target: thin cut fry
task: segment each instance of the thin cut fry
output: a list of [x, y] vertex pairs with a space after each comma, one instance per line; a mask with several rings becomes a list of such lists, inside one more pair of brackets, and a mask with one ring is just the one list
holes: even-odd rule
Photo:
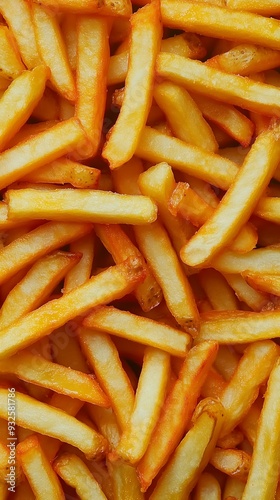
[[[161, 28], [159, 16], [159, 1], [153, 0], [152, 3], [145, 6], [137, 11], [131, 18], [131, 36], [129, 56], [128, 71], [125, 83], [125, 91], [123, 104], [116, 123], [111, 132], [108, 141], [103, 150], [103, 157], [109, 161], [111, 170], [120, 166], [131, 158], [135, 151], [141, 131], [146, 122], [152, 98], [152, 82], [154, 77], [155, 63], [157, 54], [160, 48]], [[126, 139], [125, 143], [121, 140], [124, 134]]]
[[70, 246], [70, 252], [77, 252], [82, 254], [80, 261], [76, 263], [74, 267], [69, 270], [65, 277], [64, 284], [63, 293], [66, 293], [87, 281], [91, 275], [93, 262], [94, 252], [94, 237], [93, 233], [90, 233], [73, 242]]

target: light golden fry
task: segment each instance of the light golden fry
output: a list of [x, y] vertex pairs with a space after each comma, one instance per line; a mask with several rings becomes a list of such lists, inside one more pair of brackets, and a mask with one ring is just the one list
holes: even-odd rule
[[280, 222], [279, 212], [280, 202], [280, 198], [278, 197], [265, 197], [261, 198], [256, 207], [254, 212], [257, 216], [262, 218], [279, 224]]
[[197, 483], [194, 496], [194, 500], [205, 500], [207, 497], [207, 500], [221, 500], [221, 489], [220, 485], [218, 481], [213, 474], [207, 472], [203, 472], [200, 477]]
[[75, 14], [67, 13], [64, 14], [61, 25], [61, 30], [66, 49], [67, 54], [69, 63], [72, 71], [76, 71], [77, 65], [77, 17]]
[[228, 475], [246, 481], [251, 464], [251, 457], [245, 452], [241, 450], [237, 449], [226, 449], [216, 448], [213, 453], [210, 459], [210, 464], [214, 466], [215, 468]]
[[0, 25], [0, 67], [1, 65], [0, 75], [9, 78], [13, 79], [20, 75], [20, 74], [25, 68], [22, 62], [16, 45], [10, 31], [7, 27]]
[[[162, 32], [159, 14], [159, 1], [153, 0], [152, 3], [145, 6], [132, 15], [131, 20], [131, 34], [127, 77], [125, 81], [125, 90], [123, 103], [116, 123], [111, 131], [102, 153], [103, 157], [109, 161], [110, 167], [112, 169], [119, 167], [133, 156], [138, 142], [141, 131], [146, 122], [151, 104], [152, 98], [152, 83], [154, 78], [155, 64], [157, 55], [160, 48], [160, 41]], [[126, 135], [125, 144], [121, 138]]]
[[247, 283], [258, 290], [279, 296], [280, 294], [280, 275], [273, 275], [263, 274], [255, 272], [244, 272], [243, 275]]
[[250, 272], [259, 272], [265, 274], [279, 274], [279, 260], [280, 248], [276, 245], [263, 248], [258, 248], [251, 251], [246, 254], [241, 255], [231, 251], [226, 250], [212, 260], [211, 266], [223, 273], [228, 273], [232, 274]]
[[[16, 396], [17, 418], [18, 425], [38, 433], [59, 439], [64, 442], [71, 444], [77, 447], [88, 456], [93, 457], [105, 451], [106, 447], [106, 443], [105, 439], [91, 428], [81, 422], [74, 417], [67, 414], [62, 410], [57, 409], [47, 404], [38, 401], [17, 391]], [[7, 413], [8, 390], [0, 388], [0, 413], [1, 417], [7, 420], [8, 412]]]
[[[93, 277], [84, 284], [61, 297], [48, 302], [36, 310], [31, 312], [9, 327], [2, 330], [1, 335], [1, 344], [0, 355], [1, 359], [14, 353], [50, 333], [78, 315], [82, 315], [91, 308], [97, 305], [106, 303], [123, 296], [132, 291], [137, 284], [143, 279], [143, 269], [140, 261], [135, 258], [127, 260], [123, 263], [108, 269], [98, 275]], [[48, 319], [52, 318], [51, 327]]]
[[167, 461], [171, 454], [179, 443], [187, 426], [188, 426], [197, 401], [198, 396], [217, 352], [217, 344], [209, 342], [201, 344], [191, 349], [185, 359], [178, 377], [174, 385], [171, 389], [167, 397], [160, 416], [153, 433], [152, 438], [145, 454], [138, 465], [137, 470], [142, 490], [146, 491], [154, 478]]
[[93, 233], [90, 233], [73, 242], [70, 246], [70, 251], [75, 253], [76, 252], [82, 254], [80, 261], [72, 268], [68, 272], [65, 277], [64, 284], [63, 293], [66, 293], [87, 281], [90, 278], [92, 270], [94, 254], [94, 237]]
[[[223, 407], [219, 402], [209, 398], [201, 402], [199, 410], [199, 404], [197, 410], [198, 414], [193, 426], [187, 433], [175, 451], [175, 452], [161, 476], [151, 496], [151, 500], [182, 500], [188, 497], [198, 480], [201, 473], [207, 464], [211, 456], [216, 443], [223, 420]], [[191, 455], [192, 460], [189, 459]]]
[[227, 7], [234, 8], [246, 11], [253, 12], [267, 16], [280, 15], [280, 8], [279, 4], [277, 0], [227, 0]]
[[[255, 289], [247, 283], [250, 283], [246, 275], [246, 281], [241, 275], [235, 274], [224, 274], [224, 277], [235, 292], [239, 300], [244, 302], [254, 311], [260, 311], [266, 308], [268, 309], [272, 304], [269, 298], [269, 296]], [[270, 278], [267, 274], [267, 276], [262, 276], [263, 281], [267, 278], [270, 281]]]
[[81, 158], [91, 157], [95, 155], [99, 146], [103, 124], [106, 99], [107, 72], [109, 60], [108, 25], [106, 19], [90, 16], [79, 16], [77, 23], [77, 98], [75, 114], [81, 122], [90, 141], [88, 150], [83, 149], [77, 152], [76, 157]]
[[226, 481], [224, 489], [223, 500], [227, 500], [227, 499], [231, 500], [233, 498], [237, 500], [241, 500], [243, 492], [245, 487], [245, 483], [237, 478], [229, 476]]
[[129, 0], [122, 0], [116, 4], [112, 4], [112, 2], [108, 0], [104, 0], [101, 5], [97, 0], [83, 0], [83, 3], [79, 0], [33, 0], [36, 2], [44, 5], [48, 7], [58, 8], [63, 11], [75, 13], [99, 14], [104, 15], [115, 16], [122, 16], [129, 17], [132, 11], [131, 4]]
[[250, 500], [253, 498], [256, 500], [269, 500], [274, 497], [277, 487], [279, 467], [279, 434], [277, 430], [280, 425], [279, 418], [280, 416], [277, 410], [279, 401], [280, 365], [278, 359], [270, 375], [265, 398], [259, 422], [258, 431], [252, 457], [252, 462], [247, 482], [242, 497], [243, 500]]
[[40, 55], [45, 64], [50, 68], [50, 79], [58, 93], [70, 101], [74, 101], [76, 97], [76, 92], [74, 80], [68, 60], [65, 46], [56, 17], [39, 5], [33, 3], [31, 4], [32, 14], [32, 18], [38, 47]]
[[94, 494], [94, 499], [99, 500], [106, 500], [107, 498], [104, 493], [103, 493], [99, 484], [89, 470], [86, 465], [77, 455], [64, 453], [56, 459], [53, 466], [55, 471], [65, 482], [75, 489], [81, 500], [90, 500]]
[[111, 408], [107, 409], [99, 406], [92, 405], [88, 405], [87, 409], [90, 416], [96, 426], [98, 430], [107, 440], [109, 444], [109, 448], [112, 450], [116, 448], [119, 442], [120, 438], [120, 431], [115, 414]]
[[135, 468], [129, 464], [126, 463], [121, 460], [119, 460], [108, 464], [109, 472], [112, 479], [113, 487], [113, 500], [122, 500], [129, 497], [134, 500], [144, 500], [144, 494], [140, 492], [140, 487]]
[[159, 324], [151, 319], [139, 316], [126, 311], [122, 311], [110, 306], [104, 306], [96, 309], [84, 319], [83, 323], [86, 327], [96, 329], [99, 331], [106, 331], [112, 335], [119, 336], [146, 345], [161, 349], [176, 356], [185, 356], [191, 339], [189, 335], [173, 328], [168, 325]]
[[213, 269], [205, 269], [200, 272], [199, 277], [200, 282], [214, 310], [238, 310], [238, 302], [234, 293], [221, 274]]

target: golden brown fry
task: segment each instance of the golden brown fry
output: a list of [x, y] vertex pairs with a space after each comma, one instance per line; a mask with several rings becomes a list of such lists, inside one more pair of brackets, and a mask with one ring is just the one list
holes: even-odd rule
[[9, 29], [4, 26], [0, 26], [0, 67], [1, 65], [0, 75], [9, 78], [16, 78], [25, 68], [21, 60], [19, 52]]
[[279, 4], [277, 0], [227, 0], [227, 7], [234, 8], [246, 11], [258, 13], [267, 16], [280, 15], [280, 9]]
[[101, 5], [97, 0], [83, 0], [83, 3], [79, 0], [34, 0], [35, 2], [57, 9], [67, 12], [75, 13], [79, 13], [97, 14], [113, 16], [122, 16], [129, 17], [131, 13], [131, 4], [129, 0], [122, 0], [116, 4], [112, 4], [112, 2], [108, 0], [104, 0]]
[[265, 274], [278, 274], [280, 269], [279, 262], [279, 257], [280, 249], [276, 244], [275, 246], [271, 245], [264, 248], [258, 248], [251, 251], [246, 254], [241, 255], [231, 251], [226, 250], [212, 260], [211, 266], [223, 273], [228, 273], [233, 274], [247, 272], [261, 272]]
[[199, 279], [202, 286], [214, 310], [234, 310], [238, 309], [238, 302], [234, 293], [221, 274], [213, 269], [204, 269], [199, 274]]
[[81, 258], [79, 262], [77, 262], [75, 266], [69, 270], [65, 277], [64, 284], [63, 293], [66, 293], [87, 281], [91, 276], [94, 254], [94, 236], [92, 232], [75, 241], [70, 245], [70, 251], [73, 252], [82, 253]]
[[269, 293], [274, 294], [278, 296], [280, 295], [280, 276], [271, 274], [272, 275], [267, 275], [255, 272], [244, 272], [243, 275], [246, 281], [250, 285], [258, 290]]
[[[240, 275], [236, 274], [224, 274], [225, 278], [234, 291], [239, 300], [244, 302], [254, 311], [260, 311], [266, 308], [268, 308], [273, 305], [270, 300], [268, 295], [259, 291], [254, 289], [253, 286], [250, 286], [250, 282], [246, 274], [246, 279]], [[269, 276], [263, 276], [264, 281], [267, 277], [269, 282]]]

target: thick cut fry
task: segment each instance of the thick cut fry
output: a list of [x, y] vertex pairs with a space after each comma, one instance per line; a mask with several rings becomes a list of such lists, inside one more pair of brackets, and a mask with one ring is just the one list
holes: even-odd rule
[[238, 309], [238, 302], [235, 295], [233, 291], [227, 283], [223, 276], [216, 271], [212, 269], [205, 269], [200, 272], [199, 276], [200, 282], [214, 310], [234, 310]]
[[205, 313], [202, 317], [202, 321], [200, 333], [197, 338], [198, 342], [206, 340], [211, 340], [225, 344], [244, 343], [267, 339], [278, 338], [280, 330], [279, 326], [280, 312], [276, 311], [250, 312], [246, 311], [222, 312], [212, 312]]
[[121, 429], [125, 429], [129, 421], [132, 411], [134, 403], [134, 391], [127, 375], [123, 368], [116, 348], [113, 342], [108, 335], [84, 329], [80, 329], [79, 335], [82, 347], [86, 355], [88, 360], [93, 367], [97, 377], [101, 386], [109, 397], [119, 425]]
[[0, 75], [9, 78], [16, 78], [25, 68], [22, 62], [16, 45], [9, 29], [4, 26], [0, 26]]
[[279, 274], [280, 264], [279, 262], [280, 248], [274, 245], [261, 248], [255, 249], [243, 255], [235, 253], [231, 251], [224, 251], [218, 256], [213, 259], [211, 263], [211, 266], [223, 273], [228, 273], [233, 274], [247, 272], [260, 272], [264, 274]]
[[70, 368], [59, 365], [47, 360], [43, 357], [26, 350], [25, 350], [5, 360], [0, 360], [0, 373], [14, 373], [22, 380], [33, 383], [42, 387], [46, 387], [62, 394], [77, 398], [83, 401], [109, 408], [110, 402], [101, 389], [95, 379], [91, 376]]
[[[190, 91], [198, 92], [206, 96], [210, 92], [212, 98], [253, 111], [259, 112], [271, 116], [280, 116], [280, 107], [278, 103], [280, 90], [272, 85], [256, 82], [252, 79], [236, 75], [227, 74], [215, 68], [207, 66], [201, 62], [187, 59], [175, 54], [159, 53], [157, 60], [156, 70], [159, 76], [169, 79], [174, 82], [185, 87]], [[199, 3], [192, 3], [193, 7], [199, 5]], [[280, 24], [279, 26], [279, 46], [280, 44]]]
[[91, 276], [94, 254], [94, 237], [93, 233], [89, 233], [89, 234], [73, 242], [70, 246], [70, 252], [77, 252], [82, 254], [81, 260], [71, 269], [67, 273], [65, 278], [64, 283], [63, 293], [66, 293], [87, 281]]
[[138, 226], [135, 232], [136, 240], [141, 251], [150, 266], [157, 281], [161, 287], [168, 308], [171, 313], [179, 324], [189, 333], [195, 336], [199, 325], [199, 316], [192, 290], [167, 233], [160, 222], [158, 221], [146, 226]]
[[[18, 425], [32, 430], [41, 434], [60, 439], [62, 441], [77, 447], [87, 455], [92, 458], [97, 455], [104, 452], [106, 448], [106, 441], [102, 436], [86, 425], [82, 423], [74, 417], [67, 414], [63, 411], [38, 401], [17, 391], [16, 396], [17, 420]], [[7, 420], [8, 416], [7, 408], [8, 398], [8, 389], [0, 389], [0, 415]]]
[[223, 500], [225, 500], [233, 498], [236, 500], [241, 500], [243, 492], [245, 487], [245, 483], [237, 478], [231, 477], [229, 476], [227, 479], [225, 484], [223, 496]]
[[[112, 130], [102, 153], [103, 157], [109, 161], [111, 170], [118, 167], [130, 159], [134, 154], [140, 135], [142, 129], [146, 122], [152, 99], [152, 84], [154, 76], [155, 64], [157, 55], [160, 48], [161, 30], [159, 11], [159, 1], [153, 0], [152, 3], [145, 6], [137, 11], [131, 18], [131, 34], [129, 56], [128, 70], [125, 85], [125, 90], [123, 103], [117, 121]], [[121, 140], [123, 136], [127, 137], [125, 143]]]
[[202, 400], [201, 409], [197, 408], [198, 414], [193, 426], [187, 433], [175, 451], [175, 452], [161, 476], [151, 496], [151, 500], [182, 500], [188, 496], [196, 484], [201, 473], [207, 464], [210, 458], [217, 441], [223, 420], [223, 410], [222, 406], [219, 402], [209, 398], [208, 400]]
[[146, 345], [161, 349], [170, 353], [176, 356], [185, 356], [189, 344], [191, 339], [188, 335], [167, 325], [161, 324], [151, 319], [135, 315], [129, 312], [116, 309], [112, 306], [108, 307], [104, 306], [96, 309], [88, 316], [84, 319], [83, 324], [87, 327], [95, 329], [99, 331], [106, 331], [112, 335], [119, 336]]
[[83, 3], [79, 0], [33, 0], [37, 3], [43, 4], [48, 7], [58, 8], [66, 12], [79, 13], [97, 14], [113, 16], [122, 16], [129, 17], [131, 14], [131, 4], [129, 0], [122, 0], [115, 4], [108, 0], [105, 0], [101, 3], [96, 0], [83, 0]]
[[29, 4], [24, 0], [11, 0], [8, 2], [5, 0], [0, 0], [0, 12], [4, 17], [12, 32], [19, 48], [21, 55], [23, 61], [28, 68], [31, 69], [40, 64], [41, 60], [37, 50], [37, 46]]
[[77, 455], [65, 453], [55, 460], [54, 467], [55, 472], [68, 484], [75, 489], [81, 500], [89, 500], [93, 498], [97, 500], [106, 500], [107, 498], [104, 493], [103, 493], [99, 484], [89, 470], [86, 465]]
[[207, 36], [224, 38], [229, 40], [254, 43], [279, 50], [280, 44], [280, 26], [278, 21], [274, 19], [264, 18], [258, 15], [246, 12], [238, 12], [225, 7], [214, 6], [210, 3], [206, 3], [185, 1], [182, 6], [180, 0], [161, 0], [161, 11], [163, 23], [170, 27], [199, 33]]
[[250, 273], [245, 272], [243, 275], [246, 281], [250, 285], [258, 290], [279, 296], [280, 294], [280, 275], [267, 275], [260, 273], [254, 272], [256, 273]]
[[55, 160], [72, 151], [75, 147], [82, 146], [86, 141], [84, 132], [78, 120], [74, 118], [55, 125], [49, 129], [42, 132], [24, 141], [0, 154], [0, 189], [1, 189], [16, 181], [25, 175], [51, 161]]
[[76, 96], [76, 92], [74, 80], [68, 60], [65, 46], [56, 17], [39, 5], [33, 3], [31, 4], [32, 12], [32, 16], [37, 43], [40, 55], [45, 64], [49, 67], [51, 75], [50, 80], [59, 94], [71, 101], [75, 100]]
[[279, 212], [280, 202], [280, 198], [278, 197], [263, 197], [258, 203], [254, 212], [257, 216], [262, 218], [279, 224], [280, 222]]
[[107, 72], [109, 61], [108, 25], [106, 19], [90, 16], [79, 16], [77, 23], [77, 98], [75, 115], [79, 118], [90, 141], [88, 150], [84, 150], [77, 151], [76, 156], [79, 158], [86, 158], [95, 155], [99, 146], [101, 136], [106, 100], [106, 96]]
[[147, 348], [144, 358], [135, 398], [135, 403], [128, 426], [124, 430], [119, 443], [116, 449], [116, 454], [132, 463], [138, 462], [144, 454], [148, 446], [154, 428], [158, 419], [164, 400], [167, 382], [170, 372], [170, 359], [169, 355], [159, 350], [152, 348]]
[[158, 105], [164, 112], [174, 134], [178, 138], [188, 143], [193, 144], [211, 152], [217, 151], [218, 147], [215, 137], [210, 126], [204, 119], [198, 106], [186, 90], [170, 82], [163, 82], [155, 86], [154, 91], [154, 97]]
[[210, 459], [210, 464], [214, 466], [215, 468], [228, 475], [246, 481], [250, 467], [251, 463], [251, 459], [250, 455], [243, 451], [238, 449], [226, 449], [216, 448], [213, 453]]
[[[105, 225], [95, 224], [95, 231], [97, 235], [101, 240], [106, 249], [110, 252], [116, 264], [121, 262], [130, 256], [136, 256], [140, 258], [142, 257], [140, 252], [136, 246], [133, 243], [129, 237], [118, 224], [112, 225]], [[143, 266], [146, 271], [146, 278], [135, 290], [135, 296], [143, 311], [149, 311], [158, 305], [162, 299], [162, 292], [151, 271], [143, 258]]]
[[27, 313], [41, 305], [48, 297], [54, 288], [58, 285], [65, 275], [73, 266], [79, 262], [80, 258], [79, 254], [62, 252], [58, 252], [43, 257], [35, 262], [25, 276], [10, 292], [2, 305], [0, 312], [0, 328], [4, 328], [12, 323]]
[[[244, 114], [231, 104], [212, 99], [208, 96], [206, 96], [192, 92], [192, 96], [197, 105], [204, 117], [212, 123], [217, 125], [230, 136], [239, 142], [244, 147], [250, 146], [254, 131], [254, 123]], [[228, 158], [233, 161], [237, 163], [234, 158]]]
[[228, 189], [238, 171], [238, 167], [234, 163], [215, 154], [203, 150], [197, 147], [183, 142], [176, 138], [167, 136], [150, 127], [145, 127], [142, 132], [139, 141], [135, 154], [142, 159], [147, 160], [153, 163], [166, 162], [176, 169], [204, 180], [222, 189]]
[[278, 359], [271, 373], [268, 383], [265, 399], [260, 418], [258, 427], [258, 431], [252, 457], [252, 462], [248, 478], [242, 498], [244, 500], [250, 500], [253, 498], [256, 500], [269, 500], [274, 497], [277, 487], [279, 467], [280, 466], [279, 459], [279, 434], [278, 430], [280, 425], [279, 419], [280, 415], [278, 411], [279, 399], [280, 365]]
[[268, 184], [279, 161], [280, 148], [279, 131], [279, 126], [278, 126], [258, 136], [250, 151], [247, 156], [234, 181], [223, 198], [215, 212], [191, 239], [181, 251], [180, 255], [183, 261], [192, 266], [201, 265], [207, 263], [225, 246], [235, 237], [242, 226], [249, 218], [259, 198]]
[[109, 447], [111, 450], [116, 448], [119, 442], [120, 438], [120, 429], [118, 425], [117, 420], [113, 411], [112, 408], [107, 409], [100, 407], [92, 405], [88, 405], [88, 412], [98, 430], [107, 440], [109, 444]]
[[2, 283], [7, 280], [29, 264], [32, 264], [37, 258], [41, 257], [47, 253], [60, 247], [88, 233], [91, 229], [91, 225], [87, 224], [69, 223], [59, 223], [54, 222], [41, 225], [32, 231], [17, 238], [5, 247], [0, 250], [0, 282]]
[[113, 493], [113, 500], [122, 500], [130, 498], [134, 500], [144, 500], [144, 494], [140, 492], [140, 487], [135, 468], [132, 466], [120, 460], [113, 462], [108, 464], [109, 472], [112, 479]]
[[156, 219], [157, 213], [157, 207], [147, 196], [132, 196], [98, 190], [92, 190], [86, 189], [80, 190], [71, 188], [67, 189], [51, 188], [47, 190], [41, 189], [28, 189], [9, 190], [6, 195], [8, 200], [9, 214], [10, 218], [31, 219], [66, 220], [102, 223], [108, 224], [113, 223], [147, 224], [152, 222]]
[[25, 71], [13, 81], [0, 100], [0, 125], [1, 129], [0, 148], [0, 152], [4, 149], [6, 145], [13, 136], [29, 118], [33, 110], [38, 103], [42, 96], [45, 88], [46, 80], [48, 76], [48, 70], [45, 66], [41, 65], [30, 71]]
[[211, 343], [204, 343], [191, 349], [184, 361], [179, 376], [167, 397], [160, 416], [153, 433], [149, 445], [145, 454], [139, 463], [137, 469], [142, 489], [146, 491], [153, 479], [165, 464], [182, 437], [185, 430], [189, 424], [194, 409], [202, 386], [217, 352], [217, 344]]
[[207, 500], [221, 500], [221, 489], [220, 485], [218, 481], [213, 474], [207, 472], [203, 472], [198, 480], [197, 485], [195, 491], [194, 500], [205, 500], [207, 497]]
[[[263, 309], [269, 308], [271, 304], [272, 305], [267, 295], [256, 290], [251, 286], [246, 274], [246, 281], [243, 277], [237, 274], [224, 274], [224, 277], [235, 292], [239, 300], [244, 302], [254, 311], [260, 311]], [[265, 280], [267, 277], [269, 281], [269, 276], [261, 276]], [[279, 294], [280, 292], [280, 282], [279, 284]], [[271, 293], [270, 291], [267, 293]]]
[[132, 291], [143, 277], [143, 270], [141, 262], [137, 258], [132, 258], [114, 267], [109, 268], [98, 275], [93, 277], [84, 284], [61, 297], [53, 300], [45, 304], [39, 308], [20, 319], [12, 325], [2, 330], [1, 335], [1, 344], [0, 355], [1, 359], [7, 356], [15, 353], [22, 348], [28, 346], [75, 317], [83, 314], [91, 308], [97, 305], [106, 303], [123, 296]]
[[279, 0], [227, 0], [227, 6], [234, 9], [238, 9], [246, 11], [258, 13], [267, 16], [280, 15], [280, 7], [278, 1]]

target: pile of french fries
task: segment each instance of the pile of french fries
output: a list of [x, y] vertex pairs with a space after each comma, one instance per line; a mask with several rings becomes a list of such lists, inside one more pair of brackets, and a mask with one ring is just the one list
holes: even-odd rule
[[0, 484], [0, 500], [72, 500], [280, 500], [280, 211], [280, 0], [97, 0], [0, 0]]

